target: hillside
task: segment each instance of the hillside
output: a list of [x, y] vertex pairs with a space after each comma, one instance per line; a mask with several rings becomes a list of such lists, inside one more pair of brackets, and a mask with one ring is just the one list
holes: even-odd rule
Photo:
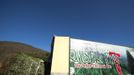
[[41, 59], [45, 61], [49, 54], [48, 52], [41, 49], [36, 48], [26, 44], [17, 42], [2, 41], [0, 41], [0, 75], [1, 75], [2, 72], [10, 65], [11, 61], [14, 61], [14, 58], [18, 55], [23, 53], [27, 55], [32, 57]]

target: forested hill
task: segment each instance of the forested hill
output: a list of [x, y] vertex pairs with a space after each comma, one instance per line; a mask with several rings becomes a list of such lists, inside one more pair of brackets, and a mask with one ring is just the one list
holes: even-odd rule
[[47, 58], [49, 54], [47, 51], [37, 48], [33, 47], [33, 46], [18, 42], [4, 41], [0, 41], [0, 72], [6, 68], [10, 63], [10, 61], [15, 60], [13, 59], [17, 56], [15, 55], [21, 54], [22, 54], [22, 53], [30, 56], [33, 57], [41, 59], [45, 61]]

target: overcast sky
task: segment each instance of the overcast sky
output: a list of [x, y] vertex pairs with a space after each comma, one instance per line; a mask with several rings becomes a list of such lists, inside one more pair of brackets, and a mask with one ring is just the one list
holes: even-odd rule
[[53, 35], [60, 35], [69, 36], [73, 38], [83, 39], [88, 40], [113, 44], [134, 47], [134, 0], [0, 0], [0, 41], [15, 41], [24, 43], [29, 44], [38, 48], [39, 48], [50, 51], [50, 46]]

